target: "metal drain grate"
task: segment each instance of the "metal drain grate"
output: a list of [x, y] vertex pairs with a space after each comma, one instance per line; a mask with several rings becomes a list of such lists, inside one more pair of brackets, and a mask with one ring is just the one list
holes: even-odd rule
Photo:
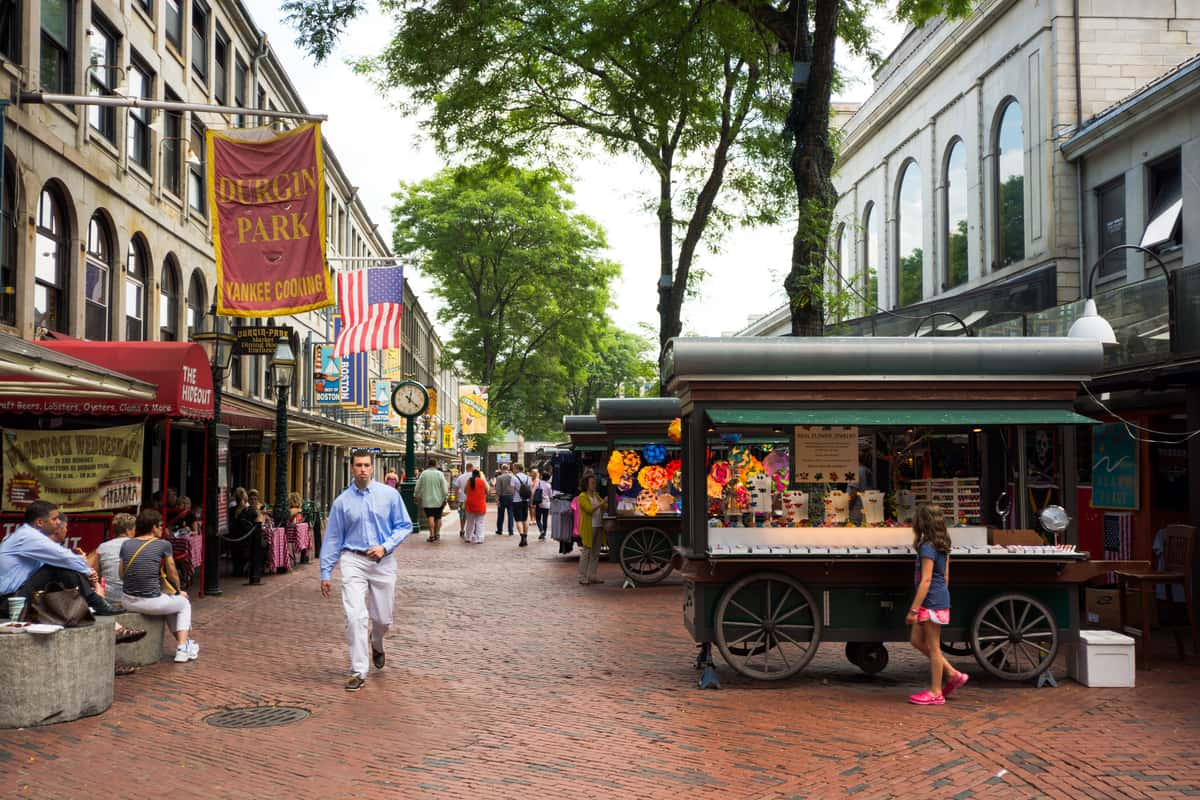
[[309, 716], [309, 711], [301, 708], [280, 706], [255, 706], [228, 709], [212, 714], [204, 718], [205, 723], [216, 727], [242, 729], [284, 725], [302, 720]]

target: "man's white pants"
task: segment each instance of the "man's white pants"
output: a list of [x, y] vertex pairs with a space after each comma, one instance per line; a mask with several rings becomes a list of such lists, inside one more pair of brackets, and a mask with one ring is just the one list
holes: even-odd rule
[[341, 571], [343, 604], [346, 617], [346, 635], [350, 656], [352, 671], [366, 678], [371, 666], [371, 647], [382, 652], [384, 639], [391, 625], [396, 577], [396, 565], [394, 554], [390, 554], [377, 563], [366, 556], [343, 550], [339, 560]]

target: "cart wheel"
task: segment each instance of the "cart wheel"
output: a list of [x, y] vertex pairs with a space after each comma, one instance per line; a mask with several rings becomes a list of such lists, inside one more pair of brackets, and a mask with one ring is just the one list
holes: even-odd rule
[[944, 654], [956, 656], [967, 656], [973, 653], [971, 642], [941, 642], [940, 648]]
[[978, 610], [971, 627], [971, 641], [973, 653], [981, 666], [995, 677], [1010, 680], [1022, 680], [1031, 679], [1049, 668], [1057, 652], [1059, 640], [1057, 627], [1052, 614], [1044, 604], [1032, 596], [1015, 593], [994, 596]]
[[716, 642], [724, 660], [743, 676], [761, 680], [782, 680], [796, 674], [811, 660], [820, 642], [821, 620], [812, 597], [805, 587], [789, 576], [777, 573], [763, 573], [744, 577], [726, 589], [718, 604], [715, 615]]
[[655, 527], [645, 526], [636, 529], [624, 536], [619, 549], [620, 564], [626, 576], [634, 583], [640, 586], [646, 586], [656, 584], [671, 573], [672, 542], [665, 532]]
[[845, 647], [845, 657], [850, 663], [856, 666], [860, 666], [860, 661], [862, 657], [862, 651], [865, 644], [861, 642], [846, 642]]
[[861, 643], [860, 657], [856, 664], [863, 672], [869, 675], [877, 674], [885, 669], [889, 661], [889, 654], [887, 648], [881, 643], [875, 642]]

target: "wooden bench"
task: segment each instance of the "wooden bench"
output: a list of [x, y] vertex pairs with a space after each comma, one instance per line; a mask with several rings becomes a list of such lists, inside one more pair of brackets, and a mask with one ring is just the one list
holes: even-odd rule
[[92, 625], [61, 630], [52, 634], [0, 634], [0, 729], [37, 726], [69, 721], [102, 713], [112, 705], [113, 697], [115, 642], [111, 618], [101, 617]]

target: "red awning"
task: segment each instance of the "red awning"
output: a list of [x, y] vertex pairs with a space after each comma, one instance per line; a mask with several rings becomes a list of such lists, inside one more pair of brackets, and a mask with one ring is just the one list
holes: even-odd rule
[[[98, 342], [64, 339], [38, 342], [40, 346], [155, 385], [158, 392], [153, 399], [142, 400], [107, 396], [87, 397], [32, 393], [19, 399], [0, 395], [0, 412], [13, 412], [94, 415], [160, 416], [211, 419], [213, 415], [213, 389], [211, 369], [203, 349], [198, 344], [167, 342]], [[23, 382], [36, 385], [36, 379]], [[0, 378], [8, 382], [14, 378]]]

